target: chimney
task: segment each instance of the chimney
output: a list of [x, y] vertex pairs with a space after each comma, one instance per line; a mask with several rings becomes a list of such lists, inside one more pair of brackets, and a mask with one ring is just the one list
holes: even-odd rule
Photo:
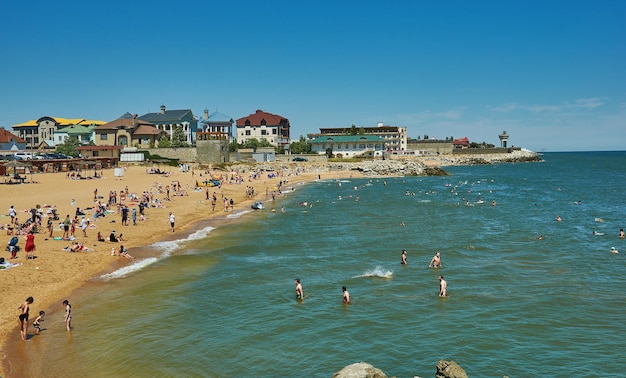
[[208, 120], [209, 116], [209, 110], [205, 108], [204, 113], [204, 120]]
[[135, 114], [134, 115], [132, 119], [132, 125], [134, 128], [136, 124], [136, 120], [138, 116], [139, 115]]
[[160, 110], [160, 114], [165, 114], [166, 108], [166, 106], [165, 105], [161, 105]]

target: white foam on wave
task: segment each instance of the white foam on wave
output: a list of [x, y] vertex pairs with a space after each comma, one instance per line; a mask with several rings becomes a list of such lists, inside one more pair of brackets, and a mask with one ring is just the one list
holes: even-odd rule
[[163, 251], [158, 257], [150, 257], [145, 259], [141, 259], [129, 265], [107, 274], [100, 276], [99, 279], [107, 280], [121, 278], [140, 270], [158, 261], [169, 257], [171, 253], [181, 248], [186, 243], [190, 241], [205, 238], [215, 227], [208, 226], [189, 235], [186, 238], [168, 241], [156, 242], [148, 246], [147, 248], [151, 248]]
[[235, 213], [229, 214], [225, 217], [230, 219], [237, 218], [238, 218], [244, 215], [249, 213], [253, 211], [251, 210], [245, 210], [237, 213]]
[[388, 278], [392, 278], [393, 276], [393, 271], [391, 270], [386, 269], [380, 266], [378, 266], [372, 270], [367, 271], [360, 275], [354, 276], [353, 278], [373, 277]]

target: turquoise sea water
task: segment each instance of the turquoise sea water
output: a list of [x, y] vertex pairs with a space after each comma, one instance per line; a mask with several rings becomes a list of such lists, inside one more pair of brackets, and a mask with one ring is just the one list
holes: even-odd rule
[[[27, 376], [72, 377], [328, 377], [350, 363], [365, 361], [397, 377], [433, 377], [438, 359], [454, 359], [473, 377], [557, 377], [623, 377], [626, 370], [624, 336], [626, 332], [626, 241], [617, 237], [620, 228], [626, 228], [626, 152], [545, 153], [544, 162], [445, 168], [452, 176], [373, 179], [324, 180], [300, 186], [273, 205], [278, 211], [247, 212], [219, 227], [207, 222], [185, 240], [167, 241], [149, 247], [163, 252], [162, 258], [140, 261], [145, 267], [95, 280], [90, 286], [73, 297], [74, 329], [70, 337], [63, 330], [62, 313], [50, 314], [43, 334], [16, 348], [15, 361], [19, 360]], [[293, 280], [301, 278], [306, 298], [301, 302], [295, 300]], [[449, 298], [439, 299], [437, 275], [447, 279]], [[434, 252], [441, 251], [443, 268], [436, 271], [427, 267]], [[349, 287], [353, 305], [342, 305], [341, 285]], [[407, 249], [409, 266], [400, 266], [401, 249]], [[614, 246], [621, 254], [608, 252]]]

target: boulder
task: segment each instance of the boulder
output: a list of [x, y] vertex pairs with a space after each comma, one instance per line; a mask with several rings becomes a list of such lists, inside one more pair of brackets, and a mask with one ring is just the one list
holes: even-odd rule
[[365, 362], [359, 362], [347, 366], [332, 375], [333, 378], [387, 378], [387, 375], [380, 370], [369, 364]]
[[439, 360], [436, 366], [437, 371], [435, 377], [438, 378], [468, 378], [466, 373], [455, 361], [451, 361]]

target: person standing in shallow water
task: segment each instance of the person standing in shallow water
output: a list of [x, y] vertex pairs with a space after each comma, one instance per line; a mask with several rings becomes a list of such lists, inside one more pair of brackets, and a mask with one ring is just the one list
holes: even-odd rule
[[406, 265], [407, 263], [407, 257], [406, 250], [402, 250], [401, 259], [401, 263], [402, 265]]
[[438, 250], [431, 260], [429, 267], [435, 268], [439, 268], [442, 267], [441, 257], [440, 256], [440, 252], [439, 254]]
[[29, 307], [34, 301], [33, 297], [28, 297], [23, 304], [18, 307], [18, 310], [20, 310], [19, 320], [20, 324], [20, 332], [22, 340], [26, 341], [28, 327], [29, 313]]
[[342, 286], [343, 295], [342, 300], [342, 302], [345, 304], [349, 304], [351, 303], [350, 299], [350, 295], [348, 291], [346, 286]]
[[64, 300], [63, 303], [63, 304], [65, 307], [65, 312], [64, 319], [66, 326], [66, 330], [69, 332], [71, 329], [71, 318], [72, 320], [71, 311], [71, 305], [70, 305], [68, 300]]
[[444, 277], [440, 275], [438, 278], [440, 282], [439, 297], [446, 297], [447, 295], [447, 283], [444, 278]]
[[296, 294], [296, 298], [299, 300], [302, 300], [304, 296], [303, 295], [303, 289], [299, 278], [296, 278], [295, 281], [295, 286], [296, 286], [295, 290]]
[[175, 221], [175, 217], [172, 212], [171, 214], [170, 212], [169, 216], [169, 220], [171, 227], [171, 231], [174, 232]]

